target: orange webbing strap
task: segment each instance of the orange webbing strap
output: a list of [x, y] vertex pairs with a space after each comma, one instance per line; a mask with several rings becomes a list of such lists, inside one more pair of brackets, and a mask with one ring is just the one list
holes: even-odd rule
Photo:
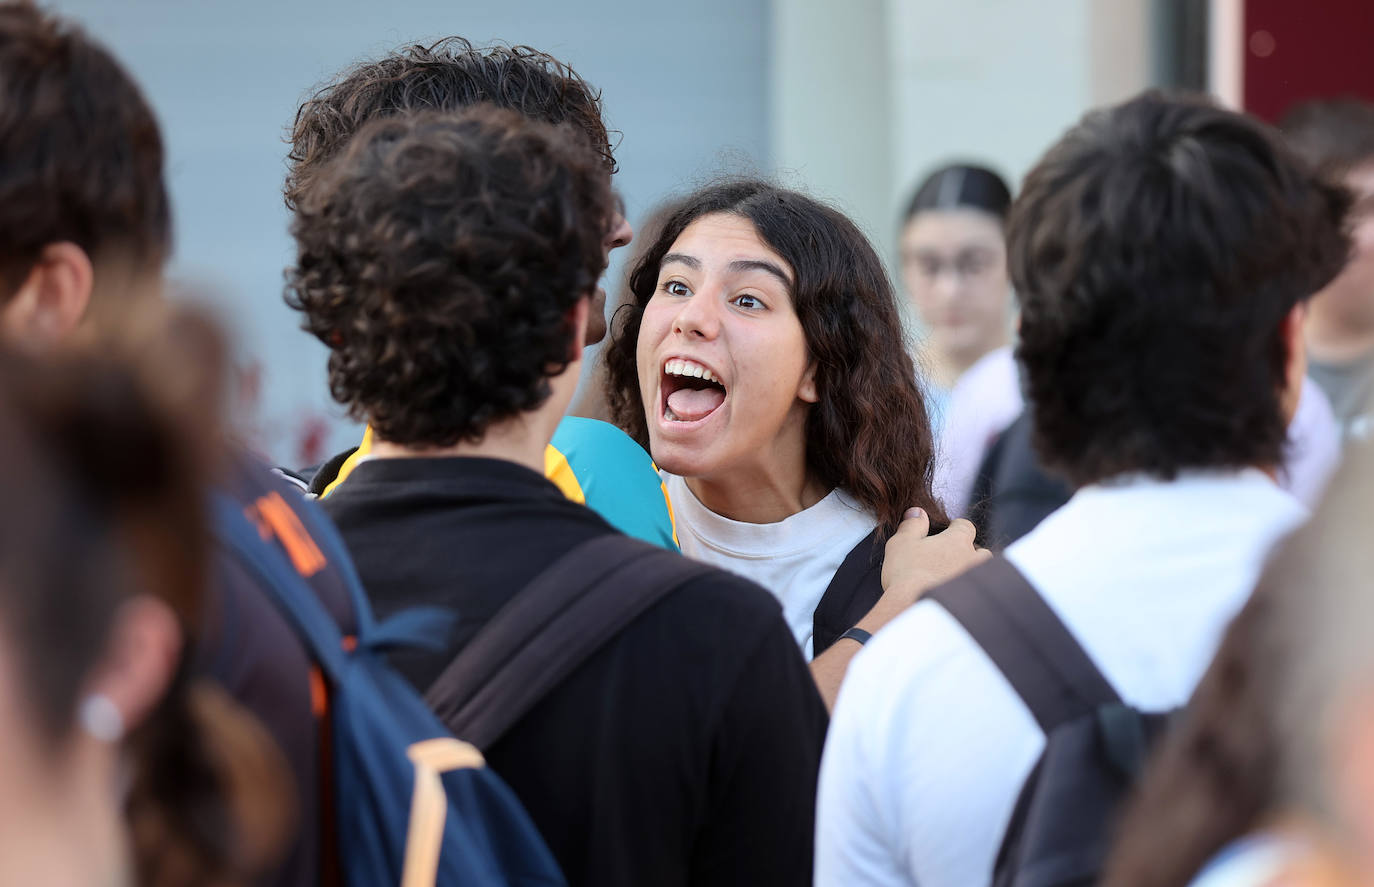
[[442, 781], [442, 774], [457, 769], [483, 767], [484, 758], [474, 746], [453, 738], [441, 737], [418, 742], [410, 746], [407, 753], [415, 767], [415, 778], [401, 887], [435, 887], [448, 805]]
[[327, 560], [314, 541], [295, 512], [279, 493], [274, 491], [256, 500], [248, 510], [248, 515], [257, 525], [264, 541], [274, 536], [285, 550], [293, 565], [301, 576], [308, 578], [321, 571], [327, 564]]
[[[320, 886], [325, 887], [341, 887], [344, 883], [340, 864], [332, 760], [332, 730], [330, 716], [330, 696], [328, 683], [318, 665], [313, 663], [309, 671], [311, 709], [318, 730], [319, 744], [319, 766], [318, 770], [320, 807], [319, 826], [320, 852]], [[356, 636], [348, 635], [342, 639], [344, 650], [351, 652], [357, 647]]]
[[324, 887], [342, 887], [343, 881], [339, 860], [332, 763], [332, 739], [329, 712], [329, 691], [327, 682], [319, 666], [312, 664], [309, 675], [312, 713], [316, 723], [319, 742], [318, 772], [319, 788], [319, 883]]

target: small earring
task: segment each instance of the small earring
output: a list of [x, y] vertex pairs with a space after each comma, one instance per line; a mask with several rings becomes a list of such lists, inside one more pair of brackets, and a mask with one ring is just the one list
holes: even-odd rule
[[83, 700], [79, 708], [78, 719], [82, 728], [95, 739], [111, 744], [118, 743], [123, 737], [125, 729], [124, 720], [120, 711], [111, 699], [104, 694], [96, 693], [88, 696]]

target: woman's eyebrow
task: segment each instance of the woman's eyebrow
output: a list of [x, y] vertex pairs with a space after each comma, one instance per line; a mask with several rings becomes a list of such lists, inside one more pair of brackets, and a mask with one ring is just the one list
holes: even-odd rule
[[776, 264], [762, 260], [737, 260], [732, 262], [727, 266], [727, 270], [733, 273], [739, 273], [751, 271], [763, 271], [774, 276], [786, 286], [791, 288], [792, 282], [788, 275]]
[[690, 255], [677, 253], [669, 253], [664, 255], [660, 264], [663, 265], [676, 262], [684, 265], [694, 270], [701, 270], [702, 264], [700, 260]]

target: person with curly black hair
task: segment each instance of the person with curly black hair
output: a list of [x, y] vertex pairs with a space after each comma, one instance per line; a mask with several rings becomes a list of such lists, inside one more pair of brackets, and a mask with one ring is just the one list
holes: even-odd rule
[[[289, 274], [289, 300], [328, 349], [332, 391], [376, 436], [370, 456], [322, 503], [343, 534], [379, 618], [416, 606], [440, 606], [462, 614], [443, 650], [397, 650], [391, 661], [418, 689], [434, 694], [441, 677], [511, 604], [524, 614], [549, 590], [535, 578], [593, 539], [695, 571], [622, 628], [483, 750], [488, 763], [516, 791], [572, 885], [809, 884], [815, 779], [826, 721], [824, 706], [773, 597], [748, 581], [622, 536], [594, 512], [569, 500], [544, 476], [545, 450], [576, 388], [593, 290], [604, 266], [603, 238], [618, 216], [606, 168], [575, 134], [503, 109], [480, 107], [459, 113], [421, 112], [371, 122], [300, 199], [293, 227], [299, 258]], [[430, 704], [462, 736], [436, 696]]]
[[[530, 47], [496, 45], [478, 48], [462, 37], [449, 37], [427, 45], [409, 45], [376, 60], [356, 64], [322, 87], [300, 106], [293, 124], [284, 195], [289, 208], [295, 210], [310, 191], [322, 167], [339, 154], [358, 130], [370, 121], [416, 110], [456, 111], [481, 103], [512, 109], [532, 119], [554, 124], [567, 124], [610, 174], [616, 170], [611, 136], [602, 120], [600, 94], [565, 63]], [[545, 455], [547, 475], [574, 501], [586, 504], [624, 532], [669, 548], [676, 547], [675, 531], [663, 487], [646, 453], [609, 423], [569, 415], [560, 425]], [[336, 455], [321, 466], [299, 473], [310, 491], [319, 496], [330, 495], [372, 451], [375, 430], [368, 427], [359, 446]], [[605, 336], [605, 290], [594, 287], [586, 343], [597, 343]], [[630, 242], [634, 234], [618, 205], [613, 226], [601, 234], [604, 254]]]
[[[1009, 264], [1021, 308], [1019, 357], [1027, 376], [1035, 445], [1045, 465], [1078, 489], [1070, 501], [1006, 551], [1004, 556], [1049, 606], [1124, 701], [1144, 711], [1168, 711], [1187, 700], [1216, 648], [1221, 632], [1249, 596], [1272, 546], [1306, 518], [1306, 510], [1276, 482], [1304, 373], [1302, 326], [1305, 301], [1338, 274], [1350, 246], [1343, 230], [1347, 196], [1318, 179], [1265, 124], [1198, 99], [1150, 94], [1089, 114], [1054, 145], [1027, 176], [1008, 222]], [[987, 884], [1015, 800], [1045, 745], [1045, 733], [991, 659], [938, 602], [926, 600], [899, 617], [854, 663], [835, 712], [818, 799], [817, 884]]]

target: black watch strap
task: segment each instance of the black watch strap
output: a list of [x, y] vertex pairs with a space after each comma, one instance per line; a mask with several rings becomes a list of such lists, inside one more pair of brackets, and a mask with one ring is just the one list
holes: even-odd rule
[[854, 640], [861, 645], [866, 644], [872, 637], [871, 633], [859, 628], [855, 627], [849, 629], [840, 636], [839, 640], [848, 639]]

